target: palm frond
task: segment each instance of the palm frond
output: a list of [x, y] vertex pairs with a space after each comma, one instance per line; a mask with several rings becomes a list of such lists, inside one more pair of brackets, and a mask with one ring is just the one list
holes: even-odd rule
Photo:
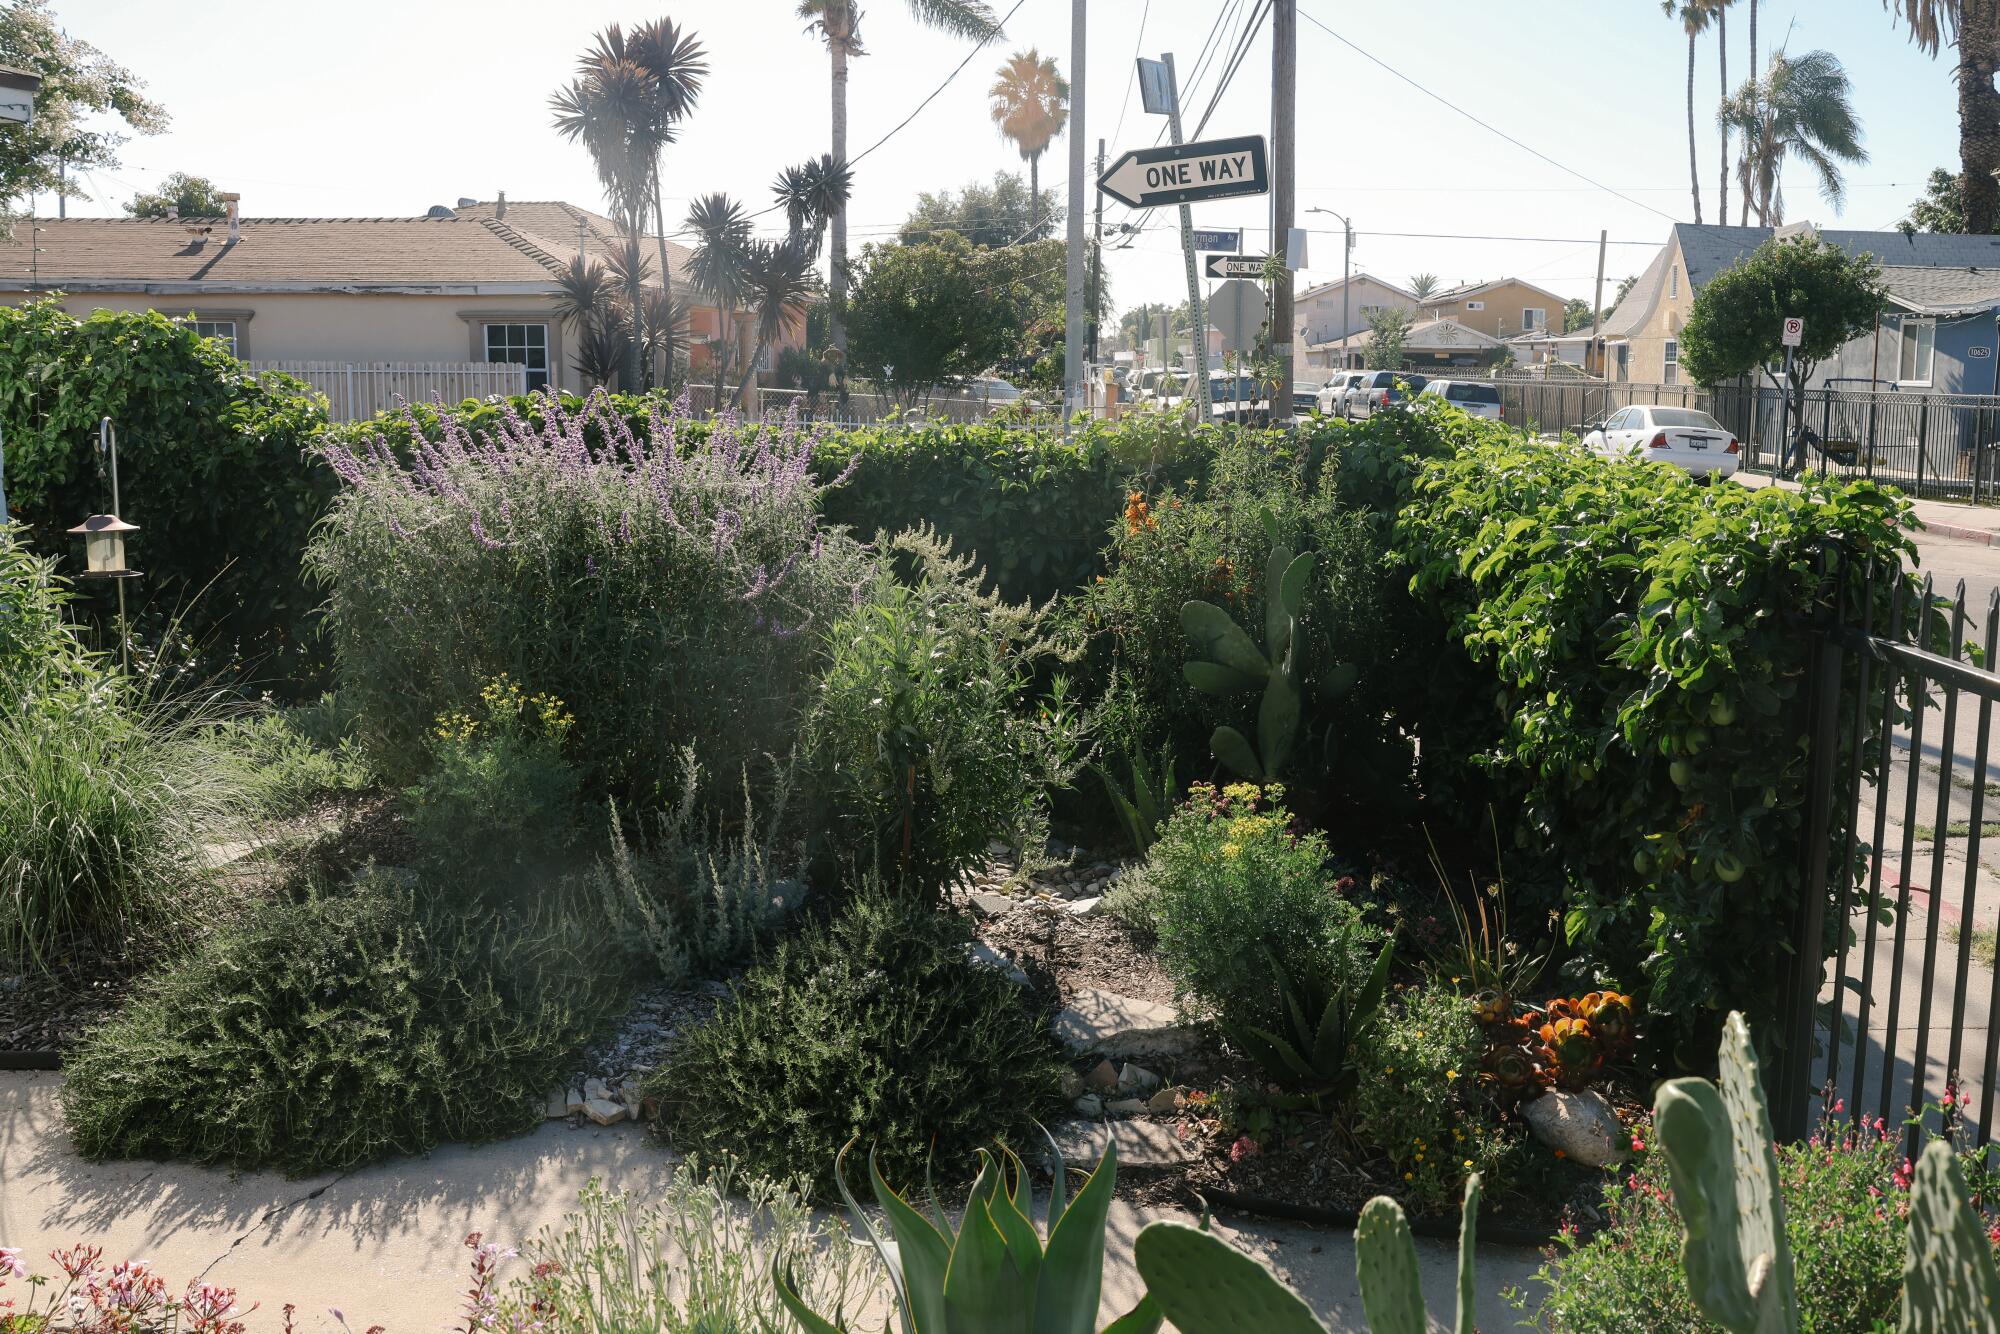
[[906, 0], [909, 13], [925, 26], [973, 40], [985, 40], [1002, 35], [999, 20], [988, 6], [980, 0]]

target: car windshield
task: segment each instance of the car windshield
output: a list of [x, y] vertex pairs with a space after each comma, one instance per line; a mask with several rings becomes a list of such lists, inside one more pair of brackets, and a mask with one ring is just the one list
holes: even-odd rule
[[1452, 383], [1447, 385], [1445, 395], [1450, 401], [1471, 402], [1490, 404], [1499, 404], [1501, 400], [1496, 386], [1486, 384]]
[[1713, 417], [1700, 411], [1688, 409], [1655, 407], [1649, 410], [1653, 422], [1656, 426], [1704, 429], [1721, 432], [1724, 428]]
[[1212, 377], [1210, 395], [1212, 400], [1255, 401], [1265, 396], [1257, 381], [1250, 376], [1228, 377]]
[[1013, 399], [1021, 396], [1021, 390], [1004, 380], [995, 379], [986, 382], [981, 386], [986, 396], [992, 399]]

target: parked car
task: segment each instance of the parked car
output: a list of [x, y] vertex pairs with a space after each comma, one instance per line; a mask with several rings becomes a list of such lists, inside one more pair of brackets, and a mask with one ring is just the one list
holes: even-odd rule
[[1472, 415], [1492, 420], [1504, 420], [1504, 411], [1497, 386], [1490, 383], [1478, 381], [1440, 379], [1428, 381], [1418, 396], [1432, 396], [1442, 398]]
[[1317, 408], [1324, 416], [1341, 416], [1346, 393], [1364, 377], [1364, 372], [1342, 370], [1333, 372], [1317, 393]]
[[1410, 396], [1420, 392], [1428, 382], [1428, 377], [1413, 371], [1362, 371], [1361, 377], [1344, 395], [1340, 415], [1349, 419], [1365, 418], [1377, 411], [1402, 403]]
[[1321, 384], [1312, 380], [1295, 376], [1293, 391], [1293, 416], [1302, 417], [1317, 408]]
[[1271, 420], [1271, 383], [1248, 373], [1224, 373], [1210, 375], [1209, 382], [1210, 414], [1212, 421], [1227, 421], [1266, 426]]
[[1710, 414], [1683, 407], [1659, 405], [1635, 405], [1620, 409], [1587, 430], [1582, 441], [1591, 450], [1613, 459], [1670, 463], [1701, 480], [1732, 477], [1738, 469], [1741, 448], [1737, 439]]

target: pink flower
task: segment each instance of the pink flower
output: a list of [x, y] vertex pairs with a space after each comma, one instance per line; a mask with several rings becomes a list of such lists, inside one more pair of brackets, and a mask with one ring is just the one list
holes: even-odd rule
[[1262, 1151], [1257, 1143], [1247, 1135], [1242, 1135], [1231, 1146], [1229, 1153], [1232, 1163], [1239, 1162], [1257, 1156]]
[[20, 1258], [20, 1251], [16, 1248], [0, 1247], [0, 1276], [26, 1277], [28, 1273], [26, 1265]]

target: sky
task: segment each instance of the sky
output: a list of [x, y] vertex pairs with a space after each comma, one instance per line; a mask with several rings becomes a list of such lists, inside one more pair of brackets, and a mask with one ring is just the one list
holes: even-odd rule
[[[762, 208], [779, 168], [828, 150], [828, 55], [782, 0], [206, 0], [54, 0], [63, 25], [135, 70], [173, 117], [168, 132], [127, 143], [120, 166], [87, 178], [94, 200], [70, 203], [72, 214], [107, 214], [170, 171], [188, 171], [242, 193], [245, 216], [409, 216], [463, 196], [603, 204], [588, 155], [553, 132], [546, 100], [605, 23], [668, 16], [697, 34], [710, 53], [710, 80], [665, 165], [670, 229], [691, 197], [718, 190]], [[1434, 0], [1423, 6], [1367, 0], [1299, 0], [1297, 201], [1310, 235], [1305, 282], [1340, 277], [1341, 224], [1314, 206], [1349, 216], [1356, 231], [1353, 266], [1400, 284], [1425, 271], [1449, 284], [1515, 275], [1571, 298], [1591, 296], [1599, 230], [1608, 231], [1606, 287], [1644, 267], [1674, 220], [1692, 220], [1686, 122], [1687, 39], [1654, 0]], [[902, 0], [868, 0], [850, 86], [851, 245], [890, 239], [918, 196], [1025, 166], [989, 119], [986, 93], [1005, 55], [1032, 45], [1070, 74], [1070, 0], [998, 0], [1006, 32], [985, 47], [918, 27]], [[1844, 210], [1827, 205], [1803, 170], [1786, 173], [1787, 219], [1878, 230], [1901, 218], [1931, 168], [1957, 164], [1957, 126], [1950, 51], [1935, 60], [1911, 47], [1878, 0], [1760, 0], [1759, 51], [1830, 49], [1846, 63], [1871, 160], [1850, 169]], [[1165, 119], [1142, 112], [1132, 78], [1134, 54], [1175, 54], [1190, 124], [1207, 112], [1206, 137], [1267, 133], [1271, 115], [1270, 32], [1264, 24], [1211, 112], [1210, 103], [1253, 0], [1090, 0], [1082, 116], [1087, 151], [1104, 138], [1111, 157], [1162, 138]], [[1173, 209], [1136, 213], [1107, 200], [1103, 223], [1144, 228], [1108, 240], [1107, 271], [1115, 305], [1186, 298]], [[1704, 219], [1716, 222], [1718, 44], [1706, 36], [1697, 53], [1697, 132]], [[1245, 251], [1267, 248], [1269, 199], [1248, 197], [1195, 207], [1196, 226], [1245, 228]], [[1731, 83], [1748, 72], [1747, 0], [1739, 0], [1728, 21]], [[1042, 159], [1042, 182], [1067, 200], [1067, 138]]]

